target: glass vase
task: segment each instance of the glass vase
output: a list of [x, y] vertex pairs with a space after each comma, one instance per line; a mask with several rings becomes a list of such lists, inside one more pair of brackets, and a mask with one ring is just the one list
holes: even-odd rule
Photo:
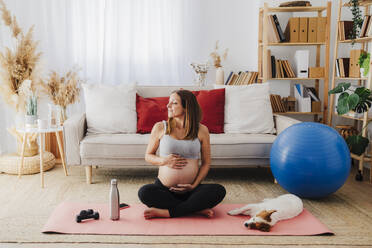
[[50, 128], [54, 128], [60, 126], [61, 124], [61, 107], [57, 105], [52, 104], [48, 104], [48, 125]]

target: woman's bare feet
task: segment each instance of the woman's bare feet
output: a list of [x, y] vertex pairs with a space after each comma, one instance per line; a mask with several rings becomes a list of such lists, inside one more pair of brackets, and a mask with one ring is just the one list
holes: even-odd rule
[[211, 209], [205, 209], [203, 210], [202, 210], [198, 212], [195, 213], [201, 215], [202, 215], [208, 218], [212, 218], [214, 215], [214, 211]]
[[145, 219], [158, 218], [169, 218], [170, 216], [169, 211], [167, 209], [149, 208], [144, 211], [144, 215]]

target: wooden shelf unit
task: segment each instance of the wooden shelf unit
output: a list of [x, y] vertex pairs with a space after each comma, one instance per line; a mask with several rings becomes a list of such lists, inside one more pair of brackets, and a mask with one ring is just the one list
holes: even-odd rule
[[[322, 121], [326, 123], [328, 111], [328, 95], [329, 73], [329, 59], [330, 39], [331, 1], [328, 1], [326, 6], [293, 7], [269, 7], [267, 3], [264, 3], [264, 7], [259, 10], [259, 24], [258, 47], [259, 51], [258, 56], [258, 66], [261, 68], [259, 78], [262, 82], [266, 82], [268, 80], [315, 80], [315, 87], [318, 97], [319, 95], [319, 90], [320, 80], [323, 80], [323, 107], [321, 112], [312, 112], [314, 116], [314, 119], [317, 119], [317, 115], [322, 115]], [[324, 10], [326, 13], [327, 20], [326, 31], [326, 37], [325, 42], [295, 42], [297, 43], [284, 42], [276, 43], [268, 42], [268, 36], [269, 26], [268, 17], [269, 13], [282, 12], [316, 12], [318, 17], [322, 17]], [[269, 46], [286, 46], [290, 47], [295, 46], [316, 46], [316, 56], [315, 67], [320, 67], [321, 47], [325, 47], [324, 64], [324, 77], [320, 78], [269, 78], [267, 73], [268, 69], [267, 52]], [[301, 114], [306, 115], [309, 113], [297, 112], [299, 116]]]
[[[314, 80], [322, 80], [325, 78], [268, 78], [268, 80], [299, 80], [303, 81]], [[258, 77], [258, 79], [263, 80], [263, 77]]]
[[[271, 46], [311, 46], [326, 45], [326, 43], [322, 42], [306, 42], [308, 43], [300, 42], [296, 42], [292, 43], [288, 42], [274, 43], [270, 42], [266, 45]], [[260, 46], [263, 46], [263, 43], [259, 43]]]
[[345, 77], [335, 77], [336, 80], [368, 80], [368, 78], [364, 78], [364, 77], [359, 78]]
[[[357, 80], [358, 85], [364, 85], [364, 87], [371, 89], [372, 73], [371, 74], [372, 66], [372, 59], [370, 65], [370, 72], [367, 79], [363, 77], [357, 78], [344, 78], [336, 76], [336, 60], [338, 55], [339, 43], [352, 43], [352, 40], [348, 40], [340, 41], [339, 33], [336, 29], [334, 43], [334, 51], [333, 66], [332, 64], [333, 71], [331, 79], [331, 89], [335, 88], [336, 84], [336, 80]], [[335, 104], [335, 96], [333, 93], [330, 97], [330, 103], [327, 124], [332, 127], [332, 117], [335, 116], [354, 120], [354, 125], [357, 126], [358, 122], [362, 122], [362, 134], [363, 138], [367, 136], [367, 128], [363, 128], [367, 125], [368, 121], [372, 119], [372, 118], [368, 118], [368, 112], [364, 113], [362, 118], [353, 117], [345, 115], [341, 116], [334, 112]], [[359, 156], [351, 153], [351, 157], [359, 161], [359, 169], [360, 173], [363, 173], [363, 161], [371, 162], [371, 159], [366, 157], [364, 152], [361, 156]], [[371, 44], [372, 37], [364, 37], [355, 39], [355, 43], [361, 43], [363, 50], [368, 50], [368, 45]], [[348, 1], [344, 3], [344, 0], [339, 0], [337, 21], [336, 24], [337, 29], [341, 20], [342, 9], [349, 6]], [[372, 1], [371, 2], [361, 4], [365, 9], [364, 15], [370, 13], [370, 5], [372, 5]], [[372, 167], [372, 163], [370, 165], [370, 181], [372, 184], [372, 172], [371, 174]]]

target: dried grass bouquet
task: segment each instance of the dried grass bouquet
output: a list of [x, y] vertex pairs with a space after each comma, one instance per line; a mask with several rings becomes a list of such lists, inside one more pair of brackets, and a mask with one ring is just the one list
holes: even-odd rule
[[212, 57], [214, 66], [217, 68], [222, 67], [221, 63], [222, 60], [224, 61], [226, 60], [228, 53], [228, 48], [226, 48], [222, 56], [222, 59], [221, 61], [221, 57], [218, 50], [219, 50], [219, 42], [218, 40], [216, 41], [215, 50], [209, 55]]
[[11, 15], [4, 2], [0, 0], [0, 6], [1, 18], [6, 26], [10, 29], [12, 37], [15, 41], [15, 47], [11, 48], [5, 47], [4, 51], [0, 51], [0, 93], [3, 97], [5, 102], [14, 108], [17, 112], [25, 110], [26, 94], [21, 90], [22, 84], [25, 80], [32, 80], [31, 89], [34, 94], [36, 91], [36, 85], [40, 83], [40, 59], [41, 53], [37, 51], [38, 42], [33, 40], [33, 26], [28, 30], [26, 34], [23, 31], [18, 25], [16, 17]]
[[46, 90], [47, 94], [55, 105], [61, 106], [63, 111], [62, 116], [62, 121], [66, 120], [66, 107], [69, 105], [79, 101], [80, 91], [80, 85], [82, 81], [78, 76], [78, 69], [72, 69], [63, 76], [60, 76], [57, 72], [53, 71], [50, 74], [44, 87]]

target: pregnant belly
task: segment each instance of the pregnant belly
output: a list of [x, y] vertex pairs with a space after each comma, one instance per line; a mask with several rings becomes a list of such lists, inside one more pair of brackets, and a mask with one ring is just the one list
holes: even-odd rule
[[196, 159], [186, 159], [187, 161], [187, 165], [181, 169], [174, 169], [167, 166], [161, 166], [159, 169], [158, 177], [164, 186], [168, 187], [172, 187], [177, 185], [178, 184], [191, 184], [193, 183], [195, 179], [199, 169], [198, 166], [198, 160]]

